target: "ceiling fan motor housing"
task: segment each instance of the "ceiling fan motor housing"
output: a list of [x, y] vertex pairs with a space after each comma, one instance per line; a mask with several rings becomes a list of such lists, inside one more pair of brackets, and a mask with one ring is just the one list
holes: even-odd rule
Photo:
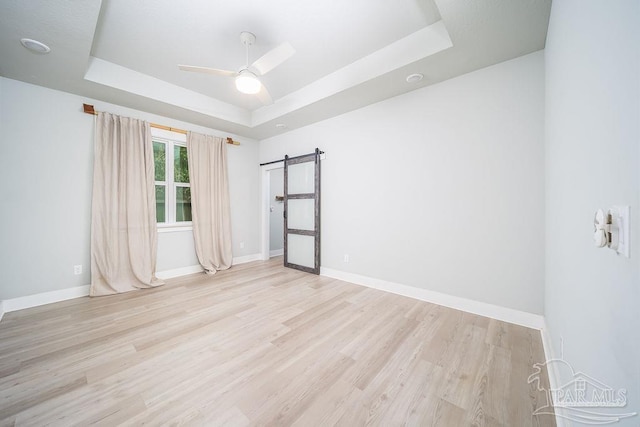
[[248, 46], [250, 46], [254, 44], [256, 40], [256, 36], [253, 33], [244, 31], [240, 33], [240, 39], [243, 45]]

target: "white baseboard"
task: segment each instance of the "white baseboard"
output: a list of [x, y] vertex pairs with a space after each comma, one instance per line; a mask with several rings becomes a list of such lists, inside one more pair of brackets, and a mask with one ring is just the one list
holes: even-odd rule
[[277, 249], [275, 250], [271, 250], [269, 254], [270, 257], [280, 256], [284, 254], [284, 249]]
[[[543, 316], [525, 312], [423, 289], [395, 283], [323, 267], [320, 270], [322, 275], [377, 289], [437, 304], [504, 321], [536, 329], [544, 329], [544, 324]], [[89, 295], [89, 285], [76, 287], [48, 292], [0, 301], [0, 320], [4, 313], [51, 303], [85, 296]], [[155, 273], [158, 278], [165, 279], [196, 273], [202, 271], [201, 265], [195, 265]], [[261, 254], [253, 254], [234, 258], [231, 264], [235, 265], [260, 260]]]
[[[74, 287], [31, 295], [4, 300], [0, 300], [0, 321], [5, 313], [34, 307], [57, 302], [81, 297], [88, 296], [90, 285], [85, 285]], [[200, 272], [204, 269], [199, 265], [185, 267], [157, 272], [156, 277], [163, 279], [167, 279]], [[247, 256], [239, 257], [233, 259], [233, 264], [239, 264], [254, 261], [260, 259], [259, 253]]]
[[202, 265], [196, 265], [167, 270], [160, 272], [156, 272], [156, 277], [163, 280], [182, 276], [190, 274], [198, 273], [203, 271]]
[[[549, 361], [556, 358], [555, 352], [553, 347], [551, 335], [550, 334], [545, 319], [543, 328], [541, 330], [541, 337], [545, 356], [545, 360]], [[550, 372], [549, 374], [550, 386], [555, 389], [557, 385], [557, 377], [553, 374], [553, 380]]]
[[[201, 272], [204, 271], [201, 265], [197, 264], [199, 265], [195, 265], [157, 272], [156, 275], [159, 279], [168, 279]], [[232, 260], [232, 265], [236, 265], [254, 261], [256, 260], [260, 260], [260, 254], [252, 254], [247, 256], [235, 257]]]
[[539, 330], [544, 327], [544, 320], [543, 316], [500, 306], [428, 290], [359, 275], [323, 267], [321, 267], [321, 275], [397, 294], [479, 315]]
[[[553, 345], [552, 338], [545, 319], [543, 327], [541, 330], [541, 336], [546, 362], [550, 361], [558, 358]], [[547, 370], [550, 388], [554, 390], [558, 390], [563, 386], [560, 382], [557, 363], [547, 364]], [[554, 403], [554, 408], [556, 424], [557, 427], [565, 427], [567, 424], [564, 417], [559, 416], [562, 408], [558, 408]]]
[[258, 254], [254, 254], [238, 257], [234, 257], [232, 263], [232, 265], [242, 264], [245, 263], [261, 260], [261, 254], [257, 253]]
[[71, 299], [87, 296], [89, 295], [89, 285], [84, 285], [75, 287], [25, 296], [2, 301], [3, 309], [4, 312], [10, 312], [33, 307]]

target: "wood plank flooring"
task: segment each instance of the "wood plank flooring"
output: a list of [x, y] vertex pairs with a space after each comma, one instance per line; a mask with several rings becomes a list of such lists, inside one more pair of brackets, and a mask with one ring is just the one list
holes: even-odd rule
[[0, 425], [187, 425], [404, 426], [554, 426], [553, 417], [531, 415], [538, 406], [547, 404], [545, 395], [526, 382], [534, 363], [545, 361], [538, 331], [332, 279], [283, 268], [279, 257], [270, 261], [244, 264], [211, 276], [201, 274], [170, 280], [161, 288], [99, 298], [81, 298], [6, 314], [0, 323]]

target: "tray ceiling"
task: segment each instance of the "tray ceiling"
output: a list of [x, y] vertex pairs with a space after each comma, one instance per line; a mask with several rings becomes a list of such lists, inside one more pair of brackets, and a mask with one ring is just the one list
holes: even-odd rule
[[[233, 2], [149, 0], [133, 2], [122, 0], [32, 0], [28, 2], [13, 0], [0, 3], [0, 75], [254, 138], [261, 139], [340, 114], [387, 98], [544, 48], [551, 0], [412, 0], [322, 1], [249, 0]], [[263, 106], [255, 96], [239, 93], [235, 88], [233, 78], [179, 71], [177, 63], [236, 70], [245, 64], [245, 51], [239, 39], [240, 31], [250, 31], [258, 37], [250, 52], [250, 62], [286, 40], [296, 49], [295, 55], [261, 78], [274, 100], [274, 104]], [[23, 48], [18, 41], [25, 36], [48, 44], [52, 50], [48, 55], [35, 54]], [[405, 79], [411, 73], [425, 74], [422, 81], [409, 84]], [[287, 126], [283, 129], [274, 127], [278, 122]]]

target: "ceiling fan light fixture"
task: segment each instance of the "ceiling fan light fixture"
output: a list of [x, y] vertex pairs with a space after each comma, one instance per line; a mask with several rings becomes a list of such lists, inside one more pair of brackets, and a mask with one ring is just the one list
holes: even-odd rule
[[259, 92], [262, 85], [259, 79], [251, 72], [245, 69], [241, 71], [235, 79], [236, 88], [241, 92], [247, 94], [255, 94]]

